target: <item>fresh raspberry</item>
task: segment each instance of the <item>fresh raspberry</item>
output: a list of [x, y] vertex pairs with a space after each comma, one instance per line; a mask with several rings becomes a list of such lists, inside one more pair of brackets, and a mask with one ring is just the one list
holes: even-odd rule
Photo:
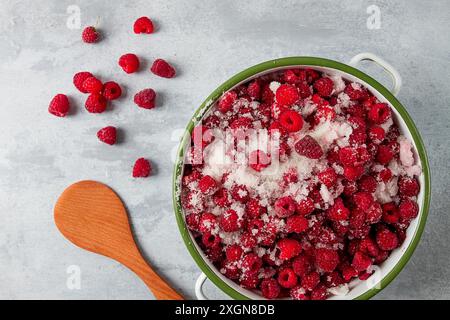
[[142, 18], [138, 18], [135, 22], [133, 28], [135, 34], [150, 34], [154, 32], [154, 26], [152, 20], [147, 17], [140, 17]]
[[358, 280], [364, 281], [368, 280], [375, 272], [375, 270], [371, 271], [372, 272], [365, 271], [359, 274], [358, 278], [360, 279]]
[[287, 130], [283, 127], [279, 121], [274, 121], [270, 124], [269, 129], [269, 133], [272, 135], [277, 134], [281, 137], [287, 136], [288, 134]]
[[235, 210], [230, 209], [228, 210], [222, 214], [219, 220], [219, 224], [222, 230], [226, 232], [235, 232], [241, 229], [242, 227], [242, 221], [239, 217]]
[[333, 168], [328, 168], [318, 174], [318, 178], [320, 182], [324, 184], [327, 188], [332, 188], [337, 182], [338, 176]]
[[232, 280], [237, 280], [239, 279], [241, 275], [241, 271], [240, 270], [236, 264], [232, 262], [224, 260], [221, 264], [220, 272], [223, 274], [228, 278]]
[[323, 284], [319, 284], [311, 293], [311, 300], [326, 300], [328, 297], [328, 292], [327, 287]]
[[392, 151], [389, 147], [384, 145], [380, 145], [378, 149], [378, 153], [377, 154], [376, 159], [380, 164], [387, 165], [394, 157], [394, 155]]
[[288, 233], [301, 233], [307, 230], [309, 226], [308, 220], [307, 219], [300, 215], [295, 215], [287, 218], [286, 224], [285, 228]]
[[303, 82], [299, 84], [298, 85], [299, 94], [302, 99], [305, 99], [311, 96], [312, 95], [312, 91], [309, 85], [304, 82]]
[[218, 225], [217, 217], [213, 214], [208, 212], [206, 212], [201, 215], [199, 225], [199, 231], [203, 233], [204, 233], [210, 232], [216, 229]]
[[387, 104], [385, 103], [380, 103], [372, 105], [368, 113], [368, 119], [376, 124], [382, 124], [384, 123], [391, 118], [391, 110]]
[[136, 161], [136, 162], [133, 169], [133, 177], [136, 178], [144, 178], [149, 177], [152, 172], [152, 168], [150, 163], [147, 159], [141, 158]]
[[189, 229], [193, 231], [198, 231], [200, 219], [200, 214], [196, 213], [192, 213], [186, 216], [186, 223]]
[[391, 252], [387, 251], [380, 250], [378, 255], [375, 257], [374, 262], [375, 265], [378, 265], [382, 263], [389, 257], [390, 253]]
[[399, 212], [400, 216], [403, 221], [410, 221], [414, 219], [418, 216], [419, 208], [417, 203], [416, 202], [409, 199], [404, 199], [400, 204], [399, 208]]
[[217, 263], [222, 260], [223, 254], [221, 246], [212, 246], [214, 247], [206, 248], [205, 252], [208, 259], [214, 263], [217, 262]]
[[225, 253], [227, 258], [227, 260], [234, 262], [234, 261], [238, 261], [242, 258], [243, 254], [243, 250], [239, 245], [235, 244], [230, 246], [225, 249]]
[[321, 97], [329, 97], [332, 93], [334, 85], [334, 81], [327, 77], [324, 77], [319, 79], [314, 83], [314, 88]]
[[218, 206], [224, 208], [224, 207], [228, 207], [230, 204], [230, 202], [228, 198], [228, 192], [225, 188], [221, 188], [214, 194], [213, 199], [214, 203]]
[[221, 242], [221, 240], [220, 236], [212, 234], [211, 232], [204, 232], [202, 236], [202, 242], [205, 246], [206, 248], [219, 247]]
[[343, 221], [348, 219], [350, 215], [350, 213], [349, 209], [345, 207], [343, 200], [341, 198], [337, 198], [335, 201], [334, 205], [327, 211], [327, 216], [330, 220], [337, 221]]
[[263, 214], [267, 213], [267, 209], [265, 207], [261, 206], [259, 201], [256, 199], [251, 199], [247, 202], [246, 207], [246, 213], [249, 218], [258, 218]]
[[70, 108], [70, 104], [67, 96], [63, 94], [57, 94], [51, 101], [48, 109], [49, 113], [58, 117], [65, 117], [69, 112]]
[[344, 267], [342, 271], [342, 275], [343, 279], [347, 282], [349, 282], [354, 278], [358, 276], [358, 271], [354, 268], [351, 266], [348, 265]]
[[260, 99], [261, 93], [261, 87], [259, 81], [255, 80], [249, 84], [247, 88], [247, 92], [251, 98], [256, 99], [256, 100]]
[[134, 96], [134, 100], [135, 104], [142, 108], [147, 109], [151, 109], [155, 108], [156, 92], [152, 89], [144, 89], [138, 93]]
[[399, 191], [400, 195], [407, 197], [413, 197], [418, 195], [420, 190], [420, 187], [418, 182], [417, 179], [408, 177], [409, 176], [401, 176], [398, 181], [398, 183]]
[[159, 59], [155, 60], [151, 68], [151, 72], [158, 76], [165, 78], [172, 78], [176, 76], [176, 72], [175, 70], [169, 63], [162, 59]]
[[82, 86], [84, 91], [85, 91], [88, 93], [100, 93], [103, 89], [103, 84], [100, 80], [93, 76], [88, 78], [83, 82]]
[[116, 128], [112, 126], [108, 126], [98, 131], [97, 136], [99, 140], [105, 143], [110, 145], [114, 145], [116, 142], [117, 130]]
[[105, 83], [103, 89], [103, 96], [108, 100], [115, 100], [119, 98], [122, 94], [122, 90], [119, 84], [115, 83], [117, 82], [110, 81]]
[[331, 272], [335, 270], [339, 262], [339, 256], [337, 252], [333, 250], [324, 248], [320, 248], [315, 250], [315, 261], [317, 268], [323, 271], [327, 272]]
[[314, 210], [315, 209], [313, 200], [312, 199], [307, 197], [299, 202], [296, 208], [297, 213], [303, 216], [306, 216], [312, 213]]
[[201, 178], [198, 185], [200, 191], [205, 194], [213, 194], [217, 189], [218, 185], [216, 181], [211, 176], [207, 175]]
[[89, 26], [84, 29], [82, 33], [82, 39], [85, 43], [89, 43], [89, 44], [98, 42], [100, 35], [98, 31], [95, 27], [91, 26]]
[[323, 155], [324, 154], [322, 149], [316, 140], [314, 140], [311, 136], [307, 135], [302, 139], [295, 144], [295, 149], [297, 153], [308, 158], [313, 159], [320, 159]]
[[245, 275], [245, 274], [241, 276], [239, 282], [240, 286], [247, 289], [253, 290], [257, 288], [260, 282], [258, 275]]
[[83, 88], [83, 84], [85, 80], [94, 76], [89, 72], [80, 72], [76, 74], [75, 74], [73, 78], [73, 83], [76, 88], [81, 92], [84, 93], [89, 93]]
[[382, 220], [387, 223], [390, 224], [394, 224], [398, 222], [400, 218], [399, 211], [395, 203], [391, 202], [392, 203], [387, 203], [382, 205], [382, 209], [383, 213], [382, 214]]
[[290, 110], [284, 112], [280, 115], [279, 120], [281, 124], [287, 131], [292, 133], [300, 131], [303, 127], [304, 122], [303, 119], [300, 114], [295, 111]]
[[233, 199], [241, 203], [245, 204], [249, 199], [249, 193], [245, 185], [234, 185], [231, 190], [231, 195]]
[[358, 183], [359, 187], [360, 190], [366, 192], [370, 193], [374, 193], [377, 187], [377, 183], [376, 179], [372, 176], [368, 175], [362, 176]]
[[354, 128], [352, 129], [357, 129], [366, 130], [366, 123], [363, 117], [352, 115], [354, 116], [350, 116], [347, 120], [349, 124]]
[[275, 202], [274, 209], [278, 217], [283, 218], [288, 217], [294, 214], [297, 208], [297, 205], [295, 201], [291, 197], [287, 196], [288, 197], [284, 197], [280, 198]]
[[353, 200], [357, 208], [362, 209], [360, 210], [365, 211], [367, 210], [371, 207], [374, 202], [374, 198], [373, 197], [370, 193], [366, 192], [359, 192], [353, 195]]
[[292, 267], [294, 271], [299, 277], [303, 277], [306, 274], [310, 273], [312, 270], [313, 265], [312, 264], [310, 258], [304, 254], [302, 254], [298, 256], [292, 261]]
[[333, 107], [326, 105], [324, 106], [319, 106], [314, 116], [314, 124], [318, 124], [323, 121], [332, 121], [335, 119], [337, 115]]
[[205, 199], [203, 195], [197, 191], [190, 191], [182, 194], [182, 199], [181, 199], [183, 207], [187, 208], [188, 209], [203, 210], [205, 203]]
[[260, 286], [261, 288], [262, 295], [267, 299], [275, 299], [279, 296], [281, 291], [280, 287], [278, 283], [275, 279], [271, 278], [273, 279], [266, 279], [262, 281]]
[[240, 242], [244, 250], [251, 250], [256, 246], [257, 242], [256, 238], [254, 236], [247, 232], [243, 232], [240, 239]]
[[290, 106], [294, 104], [299, 100], [300, 96], [299, 97], [298, 89], [294, 86], [287, 84], [282, 84], [277, 90], [276, 95], [276, 99], [277, 103], [281, 106]]
[[349, 138], [349, 141], [352, 146], [362, 145], [366, 143], [367, 135], [364, 129], [354, 129], [352, 133]]
[[379, 249], [376, 243], [372, 238], [368, 237], [369, 238], [362, 239], [359, 244], [359, 250], [363, 253], [369, 255], [370, 257], [374, 257], [378, 256], [379, 252]]
[[352, 262], [352, 266], [359, 272], [366, 271], [372, 264], [372, 259], [361, 252], [357, 252], [354, 256]]
[[297, 285], [297, 277], [293, 270], [290, 268], [283, 268], [283, 269], [279, 271], [277, 279], [280, 286], [287, 289], [291, 289]]
[[300, 79], [294, 70], [290, 69], [284, 71], [283, 76], [284, 81], [290, 84], [295, 84], [302, 80], [300, 80]]
[[237, 99], [238, 97], [236, 92], [232, 91], [227, 91], [229, 92], [224, 93], [220, 99], [218, 103], [218, 110], [223, 113], [226, 113], [231, 110], [234, 103]]
[[339, 159], [341, 163], [345, 166], [353, 166], [358, 160], [358, 154], [355, 148], [349, 147], [344, 147], [339, 150]]
[[318, 272], [312, 272], [302, 277], [301, 285], [305, 290], [310, 291], [314, 290], [314, 289], [320, 282], [320, 276]]
[[360, 166], [345, 166], [344, 169], [344, 177], [350, 181], [356, 181], [363, 175], [364, 171], [364, 167]]
[[260, 172], [264, 169], [268, 167], [270, 165], [271, 161], [270, 157], [263, 151], [261, 150], [255, 150], [250, 153], [249, 158], [249, 166], [254, 170], [258, 172]]
[[368, 94], [366, 90], [353, 83], [347, 85], [344, 91], [350, 98], [350, 99], [354, 101], [358, 100], [362, 100], [366, 98], [367, 98]]
[[376, 144], [380, 144], [385, 138], [385, 132], [383, 128], [378, 126], [373, 126], [375, 127], [370, 128], [368, 134], [368, 135], [372, 142], [373, 142]]
[[279, 259], [284, 260], [288, 260], [293, 258], [299, 255], [302, 249], [300, 242], [297, 241], [297, 240], [285, 238], [278, 241], [277, 246], [280, 250], [279, 255]]
[[94, 93], [90, 95], [89, 95], [85, 103], [85, 106], [86, 110], [90, 113], [102, 113], [106, 110], [107, 106], [107, 100], [99, 93]]
[[273, 92], [270, 88], [270, 84], [268, 83], [262, 87], [262, 91], [261, 98], [262, 102], [266, 104], [271, 104], [274, 102], [275, 96]]
[[382, 210], [381, 206], [378, 202], [374, 202], [371, 207], [370, 207], [366, 213], [366, 222], [369, 224], [373, 224], [377, 223], [381, 220], [382, 216]]
[[242, 272], [247, 275], [250, 275], [257, 274], [261, 268], [263, 264], [263, 261], [254, 253], [247, 253], [242, 259]]
[[376, 237], [376, 241], [380, 249], [385, 251], [389, 251], [393, 250], [397, 248], [399, 243], [398, 239], [395, 233], [394, 233], [387, 228], [385, 227], [381, 227], [377, 230]]
[[140, 66], [140, 62], [138, 57], [134, 54], [130, 53], [126, 54], [125, 54], [120, 57], [118, 63], [121, 68], [128, 74], [134, 73], [138, 70]]
[[233, 121], [230, 125], [230, 127], [235, 135], [235, 136], [239, 137], [242, 135], [244, 138], [245, 134], [243, 134], [247, 129], [251, 129], [253, 126], [253, 120], [247, 117], [239, 117]]
[[310, 298], [309, 296], [304, 289], [300, 286], [296, 286], [290, 290], [290, 295], [293, 300], [310, 300]]

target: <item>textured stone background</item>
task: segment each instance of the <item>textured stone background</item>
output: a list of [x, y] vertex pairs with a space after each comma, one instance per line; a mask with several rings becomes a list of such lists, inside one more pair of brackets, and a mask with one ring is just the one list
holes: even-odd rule
[[[450, 90], [449, 57], [450, 5], [448, 1], [278, 1], [249, 0], [245, 1], [123, 1], [120, 5], [110, 1], [0, 1], [0, 283], [0, 298], [7, 299], [151, 299], [147, 289], [132, 273], [110, 260], [79, 250], [63, 239], [53, 224], [52, 207], [60, 192], [74, 181], [90, 178], [105, 182], [117, 190], [127, 204], [138, 240], [148, 258], [187, 297], [194, 298], [194, 282], [200, 271], [185, 249], [177, 230], [171, 204], [171, 153], [176, 146], [176, 131], [184, 127], [194, 110], [215, 87], [240, 70], [263, 61], [283, 56], [306, 55], [326, 57], [345, 62], [357, 53], [368, 51], [378, 54], [393, 64], [404, 78], [404, 86], [399, 96], [418, 126], [428, 150], [433, 173], [433, 195], [431, 211], [423, 239], [409, 264], [392, 284], [379, 295], [377, 299], [450, 298], [448, 191], [450, 150], [449, 115]], [[112, 110], [94, 117], [83, 110], [82, 97], [71, 85], [73, 73], [89, 69], [105, 79], [115, 79], [126, 86], [127, 97], [114, 103]], [[117, 57], [126, 52], [134, 52], [145, 58], [145, 70], [153, 59], [163, 57], [173, 62], [181, 73], [173, 80], [158, 79], [146, 71], [127, 77], [116, 65]], [[98, 16], [105, 39], [98, 45], [90, 46], [80, 43], [80, 31], [67, 28], [67, 7], [73, 4], [80, 6], [82, 25], [94, 24]], [[162, 100], [157, 110], [139, 110], [130, 102], [133, 92], [150, 86], [162, 93]], [[70, 94], [75, 113], [66, 119], [56, 119], [47, 113], [46, 108], [52, 96], [58, 92]], [[156, 167], [156, 175], [149, 180], [135, 181], [129, 177], [133, 161], [140, 156], [151, 157]], [[100, 127], [111, 124], [121, 127], [125, 133], [122, 143], [113, 148], [98, 144], [95, 134]], [[131, 24], [140, 15], [150, 15], [158, 24], [158, 33], [147, 37], [138, 37], [131, 34]], [[381, 30], [368, 30], [366, 8], [374, 3], [381, 8]], [[66, 285], [67, 269], [71, 264], [81, 267], [81, 290], [69, 290]], [[375, 67], [364, 64], [361, 68], [388, 85], [388, 78]], [[225, 297], [210, 284], [207, 291], [213, 298]]]

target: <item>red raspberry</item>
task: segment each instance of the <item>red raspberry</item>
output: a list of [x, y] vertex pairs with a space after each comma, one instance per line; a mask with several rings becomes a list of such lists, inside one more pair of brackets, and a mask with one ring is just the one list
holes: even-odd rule
[[254, 253], [249, 253], [244, 256], [242, 260], [242, 270], [243, 274], [249, 275], [253, 275], [258, 273], [261, 268], [263, 264], [263, 261]]
[[352, 100], [362, 100], [366, 98], [367, 98], [368, 94], [366, 90], [361, 87], [359, 90], [353, 83], [347, 85], [344, 91], [350, 98]]
[[284, 81], [290, 84], [295, 84], [299, 82], [300, 80], [298, 76], [294, 70], [289, 69], [284, 71], [283, 76]]
[[283, 218], [288, 217], [294, 214], [296, 210], [297, 206], [296, 202], [290, 197], [284, 197], [280, 198], [276, 201], [274, 206], [275, 212], [276, 213], [278, 217]]
[[228, 210], [222, 214], [219, 220], [219, 224], [222, 230], [226, 232], [235, 232], [241, 229], [242, 227], [242, 221], [239, 217], [235, 210], [230, 209]]
[[353, 200], [357, 208], [362, 209], [360, 210], [365, 211], [367, 210], [371, 207], [374, 202], [374, 198], [373, 197], [370, 193], [366, 192], [359, 192], [353, 195]]
[[147, 17], [140, 17], [142, 18], [138, 18], [135, 22], [133, 28], [135, 34], [150, 34], [154, 32], [154, 26], [152, 20]]
[[301, 283], [301, 285], [305, 290], [310, 291], [314, 290], [316, 287], [320, 282], [320, 276], [318, 272], [311, 272], [303, 277]]
[[327, 77], [324, 77], [319, 79], [314, 83], [314, 88], [321, 97], [329, 97], [332, 93], [334, 86], [334, 81]]
[[366, 143], [367, 135], [364, 129], [354, 129], [351, 135], [350, 136], [349, 141], [352, 146], [358, 145], [362, 145]]
[[275, 279], [271, 278], [273, 279], [266, 279], [261, 282], [261, 291], [263, 296], [267, 299], [277, 299], [280, 294], [281, 289], [278, 283]]
[[356, 270], [351, 266], [345, 266], [342, 271], [342, 275], [343, 279], [347, 282], [349, 282], [354, 278], [358, 276], [358, 271]]
[[391, 149], [387, 146], [383, 145], [380, 145], [378, 149], [378, 151], [376, 159], [380, 164], [386, 165], [394, 158], [394, 154]]
[[399, 212], [400, 216], [403, 221], [410, 221], [414, 219], [418, 216], [419, 208], [417, 203], [416, 202], [409, 199], [404, 199], [400, 204], [399, 208]]
[[76, 74], [75, 74], [73, 78], [73, 83], [76, 88], [81, 92], [84, 93], [89, 93], [83, 88], [83, 84], [85, 80], [94, 76], [89, 72], [80, 72]]
[[299, 84], [298, 83], [298, 88], [300, 96], [303, 99], [305, 99], [311, 96], [312, 95], [312, 91], [309, 85], [303, 82]]
[[260, 150], [255, 150], [250, 153], [249, 158], [249, 166], [254, 170], [258, 172], [262, 172], [261, 171], [269, 166], [271, 162], [270, 158], [264, 151]]
[[242, 275], [240, 278], [239, 284], [244, 288], [252, 290], [257, 288], [260, 282], [258, 275]]
[[385, 261], [389, 256], [391, 252], [387, 251], [380, 250], [380, 251], [376, 258], [375, 256], [374, 263], [376, 265], [378, 265]]
[[221, 264], [221, 267], [220, 272], [226, 276], [228, 278], [233, 280], [237, 280], [240, 278], [241, 274], [241, 272], [238, 267], [235, 263], [224, 260]]
[[293, 215], [295, 216], [288, 217], [286, 223], [286, 231], [289, 233], [301, 233], [305, 231], [309, 228], [309, 224], [307, 219], [300, 215]]
[[198, 231], [200, 219], [200, 214], [196, 213], [192, 213], [186, 216], [186, 223], [189, 229], [193, 231]]
[[118, 63], [121, 68], [128, 74], [134, 73], [138, 70], [140, 66], [140, 62], [138, 57], [135, 54], [129, 53], [128, 54], [122, 55], [119, 59]]
[[337, 221], [343, 221], [348, 219], [350, 215], [350, 211], [345, 206], [342, 199], [338, 197], [335, 201], [334, 205], [327, 211], [327, 216], [330, 220]]
[[382, 124], [384, 123], [391, 118], [391, 110], [387, 104], [385, 103], [378, 103], [373, 105], [372, 105], [368, 113], [368, 119], [376, 124]]
[[400, 195], [407, 197], [413, 197], [418, 195], [420, 190], [420, 187], [418, 182], [417, 179], [408, 177], [409, 176], [401, 176], [398, 181], [398, 183], [399, 191]]
[[298, 174], [296, 170], [290, 170], [285, 173], [284, 173], [283, 177], [283, 181], [288, 185], [292, 183], [297, 183], [298, 181]]
[[223, 113], [226, 113], [231, 110], [234, 103], [237, 99], [238, 97], [236, 92], [232, 91], [227, 91], [229, 92], [224, 93], [220, 99], [218, 103], [218, 110]]
[[320, 248], [315, 250], [315, 259], [317, 268], [326, 272], [331, 272], [335, 270], [339, 262], [339, 256], [337, 252], [333, 250], [324, 248]]
[[375, 178], [371, 176], [367, 175], [364, 175], [359, 181], [358, 186], [359, 184], [359, 189], [362, 191], [370, 193], [374, 193], [377, 187], [377, 182]]
[[365, 130], [366, 128], [366, 124], [364, 118], [360, 116], [350, 116], [347, 121], [350, 123], [353, 128], [354, 129], [358, 129]]
[[219, 246], [212, 246], [214, 247], [206, 248], [206, 254], [209, 260], [213, 262], [218, 262], [222, 259], [223, 255], [222, 252], [222, 248]]
[[244, 250], [251, 250], [256, 246], [257, 242], [257, 241], [254, 236], [247, 232], [242, 233], [240, 241], [240, 242]]
[[103, 92], [103, 96], [108, 100], [115, 100], [119, 98], [122, 94], [122, 90], [119, 84], [115, 83], [117, 82], [109, 81], [111, 82], [106, 82], [104, 85]]
[[374, 144], [379, 144], [383, 141], [385, 137], [385, 133], [384, 129], [378, 126], [375, 126], [371, 128], [370, 127], [368, 135], [372, 142], [376, 143]]
[[304, 122], [303, 119], [300, 114], [295, 111], [290, 110], [284, 112], [280, 115], [279, 120], [281, 124], [287, 131], [292, 133], [300, 131], [303, 127]]
[[246, 207], [246, 213], [249, 218], [258, 218], [263, 214], [267, 213], [267, 209], [265, 207], [261, 206], [259, 201], [256, 199], [251, 199], [247, 202]]
[[172, 78], [176, 76], [176, 72], [175, 70], [169, 63], [162, 59], [159, 59], [155, 60], [151, 68], [151, 72], [158, 76], [165, 78]]
[[228, 192], [226, 189], [222, 188], [221, 188], [214, 194], [213, 199], [214, 203], [218, 206], [224, 208], [224, 207], [228, 207], [230, 204], [230, 202], [228, 198]]
[[203, 233], [211, 232], [212, 231], [216, 229], [218, 225], [217, 218], [214, 214], [207, 212], [206, 212], [201, 215], [199, 225], [199, 231]]
[[322, 120], [327, 121], [331, 121], [335, 119], [337, 115], [336, 114], [335, 110], [330, 106], [327, 105], [323, 106], [319, 106], [314, 116], [314, 122], [315, 124], [319, 124]]
[[364, 171], [364, 167], [360, 166], [354, 166], [356, 167], [351, 166], [348, 166], [344, 167], [344, 177], [350, 181], [356, 181], [363, 175]]
[[231, 262], [238, 261], [242, 258], [243, 254], [243, 250], [239, 245], [235, 244], [226, 248], [225, 253], [228, 261], [233, 261]]
[[280, 136], [281, 137], [287, 136], [288, 134], [287, 130], [283, 127], [279, 121], [273, 121], [269, 127], [269, 132], [272, 136], [273, 135], [277, 132]]
[[107, 100], [99, 93], [94, 93], [90, 95], [89, 95], [85, 103], [85, 107], [88, 112], [93, 113], [102, 113], [106, 110], [107, 106]]
[[359, 272], [366, 271], [372, 264], [372, 259], [361, 252], [357, 252], [354, 256], [352, 262], [352, 266]]
[[70, 104], [67, 96], [63, 94], [57, 94], [51, 101], [48, 109], [49, 113], [58, 117], [65, 117], [69, 112], [70, 108]]
[[312, 264], [308, 256], [301, 254], [294, 259], [292, 263], [292, 267], [294, 271], [299, 277], [303, 277], [306, 274], [310, 273], [312, 270]]
[[135, 104], [142, 108], [147, 109], [151, 109], [155, 108], [156, 92], [152, 89], [144, 89], [135, 95], [134, 100]]
[[205, 194], [213, 194], [217, 189], [218, 185], [216, 181], [211, 176], [207, 175], [201, 178], [198, 185], [200, 191]]
[[308, 158], [313, 159], [320, 159], [323, 155], [324, 154], [322, 149], [315, 139], [308, 135], [302, 139], [295, 144], [295, 149], [297, 153]]
[[312, 213], [314, 210], [315, 209], [313, 200], [310, 198], [305, 198], [305, 199], [300, 201], [297, 206], [296, 209], [297, 213], [303, 216], [306, 216]]
[[387, 223], [390, 224], [394, 224], [398, 222], [400, 217], [398, 207], [394, 204], [396, 203], [390, 202], [392, 203], [387, 203], [382, 205], [383, 214], [382, 215], [382, 220]]
[[279, 259], [284, 260], [288, 260], [293, 258], [299, 255], [302, 249], [301, 244], [297, 240], [284, 238], [278, 241], [277, 246], [280, 250], [279, 255]]
[[320, 182], [324, 184], [327, 188], [332, 188], [337, 182], [338, 176], [333, 168], [328, 168], [318, 174], [318, 178]]
[[304, 289], [301, 286], [297, 286], [290, 290], [290, 295], [293, 300], [310, 300], [310, 298]]
[[199, 171], [193, 171], [192, 173], [188, 174], [183, 177], [183, 181], [182, 182], [183, 186], [190, 186], [188, 185], [194, 182], [198, 182], [201, 179], [202, 175]]
[[386, 168], [379, 172], [378, 176], [381, 181], [386, 182], [390, 181], [390, 180], [392, 177], [392, 173], [390, 169]]
[[276, 95], [276, 99], [277, 103], [281, 106], [289, 106], [294, 104], [298, 101], [300, 97], [298, 91], [298, 89], [294, 86], [287, 84], [282, 84], [277, 90]]
[[133, 177], [136, 178], [144, 178], [149, 177], [152, 172], [152, 168], [150, 163], [147, 159], [141, 158], [136, 161], [136, 162], [133, 169]]
[[375, 257], [379, 255], [379, 249], [376, 243], [373, 239], [368, 237], [369, 238], [362, 239], [359, 244], [359, 250], [363, 253], [368, 255], [372, 257]]
[[293, 270], [290, 268], [283, 268], [283, 269], [279, 271], [277, 279], [280, 286], [287, 289], [291, 289], [297, 285], [297, 277]]
[[261, 87], [259, 81], [255, 80], [248, 85], [247, 90], [248, 93], [250, 97], [257, 100], [260, 99], [261, 93]]
[[250, 198], [249, 193], [247, 189], [244, 185], [234, 185], [231, 190], [231, 195], [233, 199], [241, 203], [245, 204], [249, 199]]
[[358, 154], [355, 148], [349, 147], [344, 147], [339, 150], [339, 159], [341, 163], [345, 166], [353, 166], [358, 160]]
[[194, 206], [196, 210], [203, 210], [205, 200], [203, 195], [197, 191], [191, 191], [183, 194], [182, 195], [182, 201], [183, 207], [187, 208], [188, 209], [194, 209]]
[[373, 224], [377, 223], [381, 220], [382, 216], [382, 210], [381, 206], [378, 202], [374, 202], [372, 206], [370, 207], [366, 213], [366, 222], [369, 224]]
[[94, 43], [98, 42], [100, 36], [98, 31], [97, 31], [95, 27], [91, 26], [89, 26], [84, 29], [82, 33], [82, 40], [86, 43]]
[[395, 233], [394, 233], [387, 228], [386, 227], [382, 227], [377, 230], [376, 237], [376, 241], [380, 249], [384, 251], [389, 251], [393, 250], [397, 248], [399, 243], [398, 239]]
[[328, 297], [328, 292], [327, 287], [323, 284], [319, 284], [311, 293], [311, 300], [326, 300]]
[[210, 232], [205, 232], [202, 236], [202, 242], [205, 246], [207, 248], [219, 247], [221, 242], [221, 238], [217, 235], [215, 235]]
[[99, 140], [105, 143], [110, 145], [114, 145], [116, 142], [117, 130], [116, 128], [112, 126], [108, 126], [98, 131], [97, 136]]
[[103, 89], [103, 84], [100, 80], [93, 76], [88, 78], [84, 81], [82, 86], [84, 91], [85, 91], [88, 93], [100, 93]]

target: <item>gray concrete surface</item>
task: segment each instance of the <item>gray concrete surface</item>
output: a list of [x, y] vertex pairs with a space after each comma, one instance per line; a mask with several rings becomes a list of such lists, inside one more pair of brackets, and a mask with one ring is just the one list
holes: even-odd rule
[[[0, 299], [152, 299], [146, 287], [129, 271], [108, 259], [79, 250], [62, 238], [53, 224], [52, 208], [60, 192], [74, 181], [90, 178], [105, 182], [117, 190], [128, 206], [136, 235], [147, 257], [187, 297], [194, 298], [194, 282], [200, 271], [187, 252], [178, 233], [172, 209], [171, 196], [172, 164], [170, 154], [176, 146], [176, 131], [184, 127], [194, 110], [215, 87], [240, 70], [263, 61], [283, 56], [306, 55], [325, 57], [346, 62], [355, 54], [365, 51], [376, 53], [393, 64], [404, 78], [404, 86], [399, 96], [418, 126], [428, 150], [433, 174], [433, 196], [429, 220], [422, 240], [412, 259], [395, 281], [375, 298], [380, 299], [450, 299], [450, 243], [448, 210], [449, 206], [450, 114], [450, 43], [448, 37], [450, 26], [450, 3], [446, 1], [260, 1], [162, 1], [84, 1], [12, 1], [0, 0]], [[95, 117], [83, 109], [82, 97], [71, 85], [73, 73], [89, 69], [106, 80], [115, 79], [126, 87], [126, 97], [114, 103], [111, 111]], [[130, 76], [124, 75], [115, 62], [124, 52], [134, 52], [145, 58], [144, 69], [155, 58], [162, 57], [172, 61], [179, 70], [179, 76], [172, 80], [156, 78], [146, 71]], [[99, 16], [104, 40], [95, 46], [83, 45], [80, 40], [80, 30], [67, 28], [68, 5], [79, 5], [82, 25], [94, 24]], [[65, 120], [49, 116], [46, 110], [51, 97], [58, 92], [68, 93], [76, 112]], [[133, 93], [145, 87], [152, 87], [162, 94], [159, 108], [149, 111], [136, 109], [131, 100]], [[136, 181], [129, 177], [133, 161], [142, 155], [153, 160], [157, 174], [148, 180]], [[121, 144], [112, 148], [98, 143], [95, 134], [100, 127], [111, 124], [119, 126], [125, 134]], [[147, 15], [155, 19], [159, 31], [153, 35], [138, 37], [130, 33], [133, 20], [142, 15]], [[377, 4], [381, 15], [381, 29], [368, 29], [366, 8]], [[81, 273], [81, 289], [70, 289], [71, 271], [70, 266], [78, 266]], [[389, 79], [377, 68], [364, 64], [361, 68], [387, 84]], [[218, 298], [226, 297], [210, 284], [207, 290], [210, 296]]]

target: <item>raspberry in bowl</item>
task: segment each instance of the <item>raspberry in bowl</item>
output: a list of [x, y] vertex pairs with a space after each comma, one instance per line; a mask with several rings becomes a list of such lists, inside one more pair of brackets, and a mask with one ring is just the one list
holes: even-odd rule
[[309, 300], [369, 298], [395, 277], [414, 250], [425, 222], [428, 200], [425, 195], [429, 188], [427, 163], [421, 140], [407, 114], [395, 98], [374, 80], [354, 69], [330, 60], [307, 58], [286, 58], [260, 65], [243, 72], [225, 84], [220, 95], [216, 92], [198, 112], [183, 143], [176, 169], [175, 189], [177, 218], [189, 250], [209, 278], [225, 292], [237, 299], [292, 299]]

